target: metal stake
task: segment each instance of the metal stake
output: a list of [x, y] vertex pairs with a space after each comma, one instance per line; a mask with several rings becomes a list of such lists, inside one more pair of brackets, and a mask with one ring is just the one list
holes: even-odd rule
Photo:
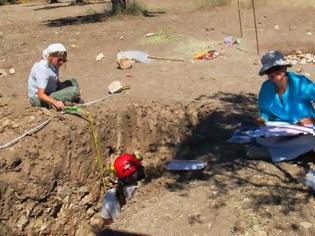
[[254, 21], [255, 30], [256, 36], [256, 41], [257, 53], [259, 56], [259, 49], [258, 34], [257, 29], [256, 18], [255, 9], [255, 5], [254, 0], [252, 0], [253, 11]]
[[243, 34], [242, 23], [241, 15], [240, 4], [240, 0], [238, 0], [238, 10], [239, 22], [240, 28], [241, 38], [243, 38]]

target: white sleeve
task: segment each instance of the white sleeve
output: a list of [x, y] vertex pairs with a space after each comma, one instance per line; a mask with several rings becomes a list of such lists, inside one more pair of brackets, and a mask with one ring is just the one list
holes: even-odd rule
[[45, 68], [42, 68], [38, 66], [34, 71], [34, 77], [36, 78], [36, 82], [39, 89], [40, 88], [45, 89], [47, 85], [49, 77], [49, 75], [47, 71], [46, 72]]
[[106, 204], [105, 206], [104, 202], [101, 210], [101, 214], [102, 218], [107, 219], [111, 219], [112, 218], [106, 208]]
[[102, 217], [106, 219], [110, 219], [114, 220], [119, 215], [120, 211], [120, 205], [116, 197], [116, 189], [110, 189], [105, 195], [103, 201], [101, 212]]

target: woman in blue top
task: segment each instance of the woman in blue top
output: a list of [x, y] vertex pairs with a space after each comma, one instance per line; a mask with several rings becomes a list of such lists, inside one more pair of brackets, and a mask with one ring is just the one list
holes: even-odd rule
[[[267, 75], [268, 79], [263, 84], [260, 90], [259, 97], [259, 104], [260, 116], [257, 120], [258, 125], [264, 125], [269, 121], [279, 121], [305, 126], [314, 125], [315, 110], [312, 104], [315, 100], [315, 86], [313, 82], [304, 76], [291, 72], [287, 72], [287, 68], [292, 66], [290, 63], [286, 62], [281, 52], [277, 51], [270, 51], [261, 57], [262, 68], [259, 73], [260, 76]], [[247, 151], [247, 156], [251, 158], [272, 158], [273, 162], [293, 159], [309, 151], [315, 150], [315, 137], [311, 135], [304, 135], [302, 136], [295, 136], [288, 139], [287, 137], [279, 137], [257, 138], [256, 141], [260, 146], [252, 146]]]
[[268, 76], [268, 80], [263, 83], [259, 95], [259, 101], [260, 117], [258, 120], [258, 124], [263, 124], [268, 121], [282, 121], [295, 124], [304, 125], [310, 125], [314, 123], [315, 111], [312, 104], [315, 100], [315, 84], [310, 80], [304, 76], [291, 72], [287, 72], [287, 67], [293, 66], [286, 62], [281, 52], [277, 51], [272, 51], [267, 53], [262, 57], [261, 61], [263, 65], [259, 73], [261, 76], [266, 74]]

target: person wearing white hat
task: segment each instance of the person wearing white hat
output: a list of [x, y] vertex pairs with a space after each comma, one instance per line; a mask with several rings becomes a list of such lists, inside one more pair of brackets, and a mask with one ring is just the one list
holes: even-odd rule
[[59, 69], [67, 60], [67, 51], [65, 47], [60, 43], [55, 43], [49, 45], [43, 52], [41, 61], [35, 63], [32, 68], [29, 76], [28, 83], [28, 96], [30, 99], [31, 106], [45, 107], [49, 108], [53, 106], [58, 110], [64, 110], [65, 102], [80, 102], [80, 94], [78, 82], [74, 79], [68, 80], [61, 82], [59, 76]]

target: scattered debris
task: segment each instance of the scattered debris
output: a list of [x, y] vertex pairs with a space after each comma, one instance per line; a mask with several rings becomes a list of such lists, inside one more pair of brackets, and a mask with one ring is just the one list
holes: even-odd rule
[[155, 35], [155, 33], [148, 33], [144, 36], [146, 37], [150, 37]]
[[133, 75], [129, 74], [126, 74], [126, 78], [129, 79], [133, 78]]
[[294, 65], [298, 64], [302, 64], [303, 65], [307, 63], [315, 63], [315, 55], [311, 53], [303, 53], [304, 52], [300, 51], [301, 50], [297, 51], [292, 54], [288, 55], [285, 57], [286, 61]]
[[2, 77], [6, 77], [7, 75], [6, 71], [4, 69], [0, 69], [0, 79]]
[[235, 45], [239, 46], [241, 43], [241, 38], [237, 38], [235, 39], [231, 36], [227, 36], [225, 37], [224, 38], [224, 44], [231, 47]]
[[100, 61], [101, 60], [105, 57], [103, 53], [101, 53], [96, 56], [96, 61]]
[[224, 38], [224, 44], [229, 45], [227, 46], [232, 46], [234, 42], [233, 37], [231, 36], [227, 36], [225, 37]]
[[207, 165], [207, 163], [199, 160], [173, 160], [167, 165], [166, 169], [169, 170], [175, 171], [182, 170], [187, 170], [185, 171], [194, 170], [199, 170], [204, 169]]
[[16, 72], [14, 68], [10, 68], [9, 71], [10, 74], [15, 74], [15, 72]]
[[161, 57], [157, 56], [148, 55], [147, 53], [140, 51], [121, 51], [117, 53], [117, 63], [122, 59], [127, 59], [132, 60], [136, 62], [144, 63], [146, 64], [151, 62], [151, 59], [163, 60], [172, 61], [185, 61], [184, 59], [176, 58]]
[[134, 63], [135, 63], [135, 61], [130, 59], [126, 59], [126, 58], [124, 59], [117, 59], [116, 61], [118, 65], [118, 69], [119, 68], [123, 70], [132, 68]]
[[210, 60], [215, 58], [219, 56], [220, 54], [215, 50], [206, 50], [202, 52], [199, 52], [195, 53], [193, 58], [196, 60]]

